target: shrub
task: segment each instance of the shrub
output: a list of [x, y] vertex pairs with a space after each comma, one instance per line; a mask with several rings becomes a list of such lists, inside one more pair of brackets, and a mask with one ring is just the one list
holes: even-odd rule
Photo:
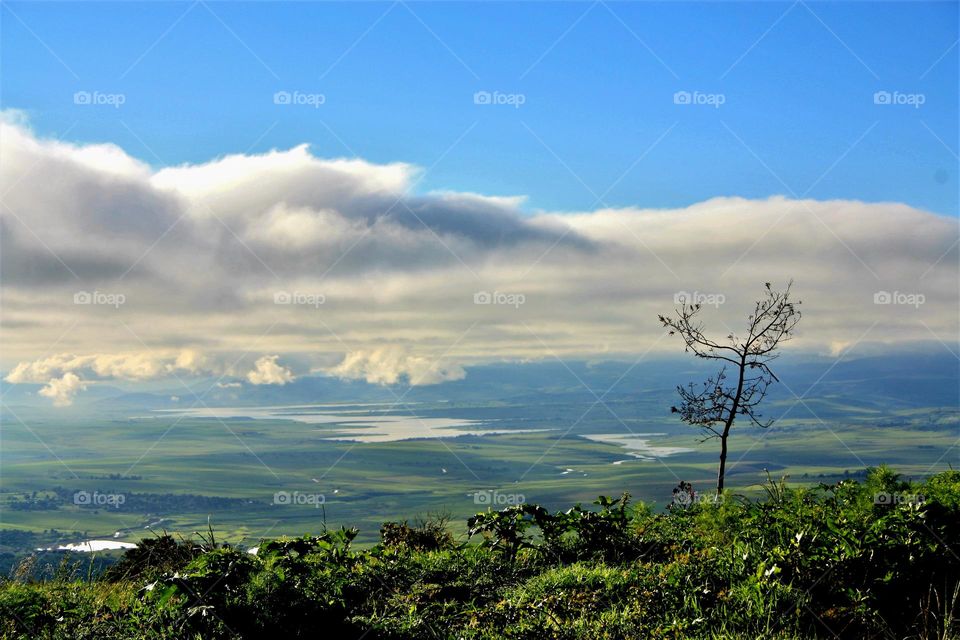
[[454, 539], [448, 528], [450, 517], [446, 514], [433, 514], [411, 526], [406, 521], [398, 522], [387, 522], [383, 524], [380, 530], [382, 545], [386, 547], [406, 548], [417, 551], [432, 551], [452, 548], [454, 544]]
[[[960, 561], [947, 544], [960, 538], [960, 473], [951, 471], [914, 484], [881, 467], [867, 471], [864, 482], [847, 481], [810, 488], [790, 488], [784, 480], [768, 482], [765, 500], [749, 500], [726, 494], [717, 502], [692, 501], [661, 514], [629, 505], [629, 496], [597, 499], [592, 510], [578, 506], [556, 514], [531, 503], [478, 514], [469, 520], [469, 532], [480, 544], [454, 544], [444, 518], [384, 524], [381, 544], [364, 551], [353, 550], [356, 529], [325, 530], [321, 535], [262, 541], [257, 555], [214, 543], [212, 536], [196, 545], [159, 536], [128, 556], [102, 579], [86, 582], [65, 568], [51, 580], [33, 581], [30, 571], [0, 584], [0, 638], [109, 639], [313, 637], [319, 630], [332, 637], [403, 638], [734, 638], [903, 637], [945, 640], [959, 635]], [[879, 493], [923, 496], [923, 500], [876, 500]]]
[[184, 567], [203, 552], [203, 547], [190, 541], [178, 541], [169, 535], [165, 534], [152, 538], [145, 538], [138, 543], [137, 547], [127, 551], [121, 560], [108, 569], [106, 578], [113, 581], [125, 579], [138, 580], [155, 578], [165, 572], [170, 572]]

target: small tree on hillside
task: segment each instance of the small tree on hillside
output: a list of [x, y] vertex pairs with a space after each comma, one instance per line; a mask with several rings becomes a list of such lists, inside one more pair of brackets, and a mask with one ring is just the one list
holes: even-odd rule
[[769, 365], [777, 357], [780, 344], [790, 339], [801, 315], [796, 307], [801, 304], [790, 300], [791, 281], [783, 291], [775, 290], [766, 282], [764, 298], [757, 302], [753, 314], [749, 316], [746, 336], [729, 333], [722, 344], [707, 337], [699, 320], [700, 304], [683, 304], [674, 317], [658, 316], [670, 335], [679, 334], [685, 342], [685, 351], [693, 353], [696, 357], [724, 362], [721, 369], [698, 388], [692, 383], [687, 386], [678, 386], [681, 404], [671, 408], [685, 423], [703, 429], [706, 439], [719, 438], [721, 445], [717, 482], [717, 495], [723, 491], [729, 434], [737, 417], [742, 416], [758, 427], [768, 428], [773, 421], [763, 421], [758, 409], [771, 383], [778, 380]]

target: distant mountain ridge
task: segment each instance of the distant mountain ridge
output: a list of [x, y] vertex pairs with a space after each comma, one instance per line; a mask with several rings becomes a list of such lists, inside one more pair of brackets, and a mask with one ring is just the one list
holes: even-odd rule
[[[127, 391], [113, 384], [96, 383], [77, 396], [73, 410], [79, 411], [172, 409], [206, 405], [211, 407], [341, 403], [497, 403], [522, 404], [555, 400], [592, 402], [600, 395], [606, 403], [626, 398], [671, 402], [676, 385], [699, 381], [707, 370], [702, 363], [686, 356], [642, 361], [564, 362], [496, 363], [468, 367], [465, 379], [436, 385], [410, 387], [402, 383], [390, 387], [327, 376], [305, 376], [285, 385], [253, 385], [243, 380], [236, 386], [218, 388], [216, 379], [190, 380], [190, 390], [178, 385], [146, 391]], [[960, 362], [953, 355], [924, 353], [877, 356], [838, 361], [828, 358], [800, 358], [787, 354], [775, 368], [783, 384], [773, 387], [771, 400], [791, 400], [795, 395], [810, 399], [837, 398], [849, 403], [904, 408], [919, 406], [960, 407]], [[50, 407], [49, 400], [36, 394], [42, 385], [12, 385], [0, 382], [5, 405], [64, 411]], [[193, 394], [202, 397], [202, 405]]]

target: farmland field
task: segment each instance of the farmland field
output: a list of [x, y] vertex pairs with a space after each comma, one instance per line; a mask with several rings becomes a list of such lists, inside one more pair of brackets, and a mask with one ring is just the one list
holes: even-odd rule
[[[98, 406], [96, 417], [58, 418], [50, 413], [23, 409], [6, 419], [2, 436], [4, 552], [18, 554], [33, 548], [97, 538], [131, 542], [164, 530], [188, 535], [211, 526], [224, 541], [254, 546], [260, 538], [316, 532], [324, 526], [358, 526], [361, 544], [376, 541], [381, 522], [447, 512], [457, 521], [484, 509], [527, 500], [556, 508], [624, 491], [660, 509], [670, 502], [672, 488], [682, 479], [707, 492], [716, 478], [716, 442], [699, 443], [699, 433], [670, 416], [671, 388], [633, 379], [624, 391], [602, 399], [568, 389], [546, 393], [537, 404], [521, 393], [516, 400], [411, 401], [308, 404], [158, 410], [141, 407]], [[752, 494], [769, 473], [798, 484], [828, 483], [862, 474], [866, 467], [887, 463], [909, 478], [926, 476], [957, 464], [958, 411], [946, 391], [942, 405], [909, 406], [893, 397], [864, 403], [838, 378], [827, 385], [821, 382], [802, 401], [783, 393], [771, 402], [770, 415], [780, 417], [771, 429], [744, 427], [731, 442], [727, 485], [738, 493]]]

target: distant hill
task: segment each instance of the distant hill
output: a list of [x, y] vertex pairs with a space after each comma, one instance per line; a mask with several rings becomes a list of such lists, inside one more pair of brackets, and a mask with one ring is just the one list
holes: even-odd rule
[[[305, 376], [283, 386], [250, 384], [246, 381], [225, 383], [212, 379], [190, 380], [191, 389], [209, 406], [258, 406], [320, 403], [395, 403], [400, 396], [404, 402], [493, 403], [529, 404], [549, 402], [551, 398], [567, 401], [592, 401], [603, 393], [607, 402], [620, 398], [643, 399], [670, 404], [676, 385], [699, 380], [708, 369], [701, 362], [680, 356], [639, 361], [561, 362], [555, 360], [527, 363], [506, 362], [468, 367], [465, 379], [441, 384], [409, 388], [405, 383], [389, 387], [328, 376]], [[822, 357], [799, 357], [788, 353], [775, 368], [783, 384], [773, 387], [770, 400], [792, 400], [793, 393], [806, 399], [831, 399], [844, 404], [867, 408], [960, 407], [960, 362], [950, 354], [927, 353], [901, 354], [844, 360]], [[194, 405], [196, 398], [183, 386], [169, 386], [148, 391], [125, 391], [118, 386], [97, 383], [76, 397], [76, 411], [172, 409]], [[41, 385], [0, 385], [6, 405], [40, 408], [49, 407], [49, 400], [36, 394]]]

